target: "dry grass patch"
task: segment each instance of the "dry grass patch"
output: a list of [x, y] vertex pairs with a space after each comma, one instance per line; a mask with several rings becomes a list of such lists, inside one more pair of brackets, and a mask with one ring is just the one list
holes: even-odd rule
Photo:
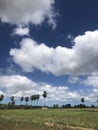
[[54, 123], [52, 123], [46, 122], [45, 125], [51, 127], [55, 126], [54, 125]]
[[93, 129], [85, 128], [79, 127], [66, 126], [66, 129], [69, 130], [95, 130]]
[[85, 128], [79, 127], [67, 126], [60, 124], [58, 124], [47, 122], [44, 124], [49, 127], [55, 127], [57, 129], [62, 130], [66, 130], [64, 129], [69, 130], [93, 130], [95, 129]]

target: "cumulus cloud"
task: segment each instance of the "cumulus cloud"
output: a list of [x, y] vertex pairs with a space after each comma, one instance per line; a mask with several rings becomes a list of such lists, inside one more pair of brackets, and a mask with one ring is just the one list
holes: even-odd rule
[[[45, 83], [38, 83], [31, 80], [24, 76], [18, 75], [3, 75], [1, 76], [0, 77], [0, 91], [1, 89], [0, 93], [2, 93], [6, 96], [12, 96], [12, 95], [16, 97], [27, 96], [31, 96], [33, 94], [38, 94], [42, 95], [43, 93], [43, 91], [47, 91], [48, 95], [47, 94], [47, 99], [45, 100], [50, 101], [62, 101], [71, 100], [79, 98], [79, 96], [78, 92], [73, 92], [75, 91], [69, 92], [69, 90], [67, 86], [55, 86]], [[43, 98], [41, 95], [41, 100], [43, 100]]]
[[54, 0], [27, 0], [29, 1], [23, 0], [18, 0], [20, 1], [12, 0], [0, 0], [0, 17], [2, 22], [7, 22], [13, 24], [27, 24], [31, 22], [33, 24], [38, 25], [42, 23], [45, 19], [48, 19], [48, 23], [52, 25], [55, 29], [55, 19], [54, 21], [55, 16], [55, 12], [53, 11], [54, 9], [53, 4], [55, 3]]
[[7, 97], [14, 96], [16, 97], [14, 98], [20, 98], [22, 96], [29, 96], [29, 97], [33, 94], [40, 94], [40, 101], [43, 101], [44, 99], [42, 95], [43, 93], [43, 91], [47, 91], [48, 94], [46, 100], [48, 102], [55, 103], [55, 102], [59, 103], [58, 102], [62, 103], [66, 101], [67, 102], [76, 101], [80, 102], [81, 97], [82, 97], [86, 98], [84, 99], [90, 102], [96, 102], [96, 96], [98, 92], [95, 88], [90, 89], [88, 88], [85, 90], [77, 90], [73, 91], [73, 90], [71, 91], [68, 86], [56, 86], [46, 83], [41, 82], [37, 82], [33, 81], [25, 76], [17, 75], [1, 75], [0, 78], [0, 94], [4, 94], [5, 98]]
[[97, 92], [98, 92], [98, 73], [92, 73], [91, 75], [86, 78], [83, 82], [86, 86], [93, 86], [94, 87], [94, 91]]
[[14, 59], [15, 63], [19, 64], [25, 71], [30, 72], [33, 70], [35, 69], [33, 68], [42, 69], [44, 72], [45, 70], [45, 65], [49, 63], [52, 56], [52, 54], [53, 48], [50, 48], [48, 47], [44, 44], [42, 44], [38, 45], [37, 42], [32, 39], [28, 38], [25, 39], [21, 41], [23, 42], [19, 43], [21, 44], [21, 49], [11, 49], [10, 51], [10, 55], [12, 55]]
[[29, 33], [30, 31], [28, 27], [17, 26], [19, 27], [16, 27], [13, 31], [12, 35], [27, 36], [29, 36]]
[[73, 41], [75, 43], [71, 49], [64, 47], [59, 46], [55, 48], [51, 48], [47, 46], [43, 43], [40, 44], [33, 40], [33, 39], [27, 38], [22, 40], [20, 44], [20, 48], [19, 49], [15, 48], [10, 50], [10, 54], [13, 58], [13, 61], [19, 65], [27, 72], [32, 72], [35, 68], [39, 70], [47, 73], [51, 73], [55, 75], [65, 75], [67, 74], [72, 75], [76, 75], [89, 74], [97, 71], [98, 63], [98, 30], [94, 31], [89, 31], [85, 32], [85, 34], [75, 37]]

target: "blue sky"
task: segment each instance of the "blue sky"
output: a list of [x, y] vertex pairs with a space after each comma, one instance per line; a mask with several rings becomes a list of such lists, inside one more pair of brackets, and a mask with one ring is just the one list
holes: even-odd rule
[[[91, 1], [93, 0], [54, 0], [28, 0], [27, 2], [23, 0], [18, 1], [12, 0], [7, 1], [5, 0], [1, 0], [0, 3], [0, 94], [4, 94], [5, 96], [4, 102], [7, 102], [8, 98], [13, 95], [16, 99], [22, 96], [30, 96], [33, 94], [41, 94], [42, 96], [43, 91], [47, 91], [48, 95], [46, 100], [48, 105], [52, 105], [55, 103], [61, 104], [71, 103], [72, 105], [77, 104], [82, 102], [80, 100], [83, 96], [85, 99], [85, 103], [88, 105], [95, 104], [98, 97], [98, 14], [97, 16], [98, 8], [98, 0]], [[43, 97], [41, 96], [40, 100], [40, 104], [44, 103], [43, 102]]]

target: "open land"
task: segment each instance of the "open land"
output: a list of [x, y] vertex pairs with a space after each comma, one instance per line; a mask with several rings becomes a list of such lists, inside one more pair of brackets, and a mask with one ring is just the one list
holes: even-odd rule
[[92, 108], [86, 108], [84, 109], [43, 109], [27, 109], [17, 110], [13, 109], [7, 110], [0, 110], [0, 130], [98, 130], [98, 109]]

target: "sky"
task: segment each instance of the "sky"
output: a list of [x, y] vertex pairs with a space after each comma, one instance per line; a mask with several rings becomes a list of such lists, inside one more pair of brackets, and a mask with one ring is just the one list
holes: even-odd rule
[[[84, 97], [86, 105], [97, 105], [98, 91], [98, 0], [34, 0], [27, 0], [29, 1], [21, 0], [18, 1], [14, 0], [0, 0], [0, 94], [4, 94], [4, 103], [7, 103], [9, 101], [9, 97], [14, 96], [16, 100], [16, 104], [19, 104], [19, 98], [22, 96], [30, 96], [34, 94], [38, 94], [42, 95], [43, 91], [47, 91], [48, 94], [46, 99], [47, 105], [59, 104], [60, 105], [67, 104], [71, 103], [73, 105], [81, 103], [81, 98]], [[42, 105], [44, 101], [43, 97], [41, 95], [40, 99], [39, 104]]]

